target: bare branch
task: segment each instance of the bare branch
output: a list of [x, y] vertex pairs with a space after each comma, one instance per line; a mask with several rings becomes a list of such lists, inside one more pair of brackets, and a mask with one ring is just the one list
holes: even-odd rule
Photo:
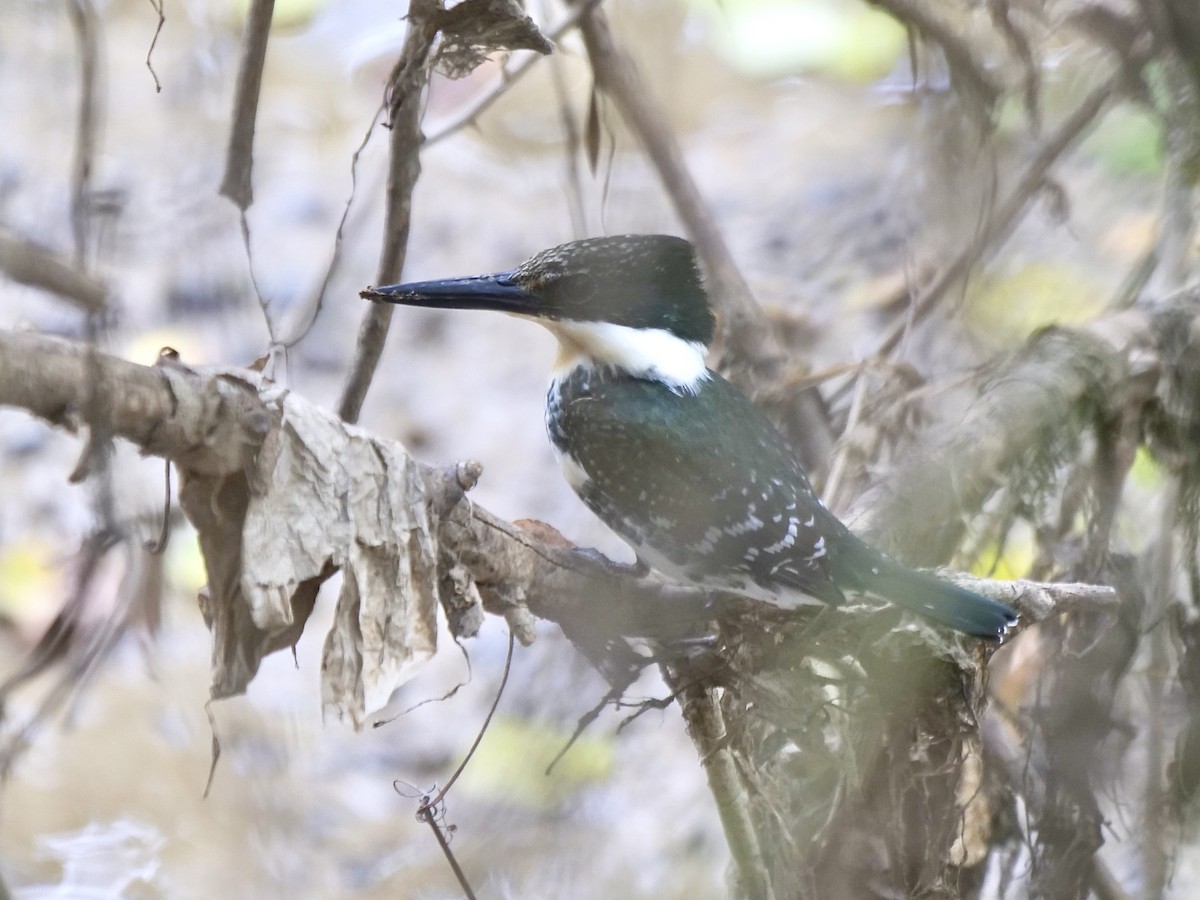
[[244, 213], [253, 203], [252, 175], [254, 138], [264, 65], [275, 0], [253, 0], [248, 13], [236, 85], [232, 115], [233, 122], [227, 147], [226, 166], [219, 193], [230, 200]]
[[100, 85], [98, 19], [91, 0], [70, 0], [68, 10], [79, 43], [80, 95], [72, 176], [71, 220], [75, 247], [75, 263], [81, 266], [85, 263], [92, 188], [93, 160], [98, 148], [99, 106], [102, 89]]
[[[419, 149], [421, 142], [420, 125], [423, 93], [428, 82], [431, 61], [430, 56], [437, 33], [436, 17], [439, 7], [435, 0], [415, 0], [410, 4], [406, 39], [390, 79], [387, 92], [388, 122], [391, 132], [383, 246], [376, 276], [376, 284], [393, 283], [399, 279], [404, 265], [411, 217], [412, 193], [420, 173]], [[343, 420], [353, 423], [357, 420], [382, 352], [391, 321], [393, 306], [385, 303], [373, 303], [366, 311], [359, 333], [355, 358], [339, 403], [338, 412]]]
[[153, 66], [152, 57], [159, 38], [165, 24], [165, 11], [164, 6], [165, 0], [149, 0], [157, 16], [156, 27], [147, 51], [145, 64], [153, 79], [156, 93], [161, 93], [162, 88], [161, 83]]
[[0, 230], [0, 272], [17, 282], [51, 292], [69, 301], [88, 314], [104, 312], [109, 290], [104, 284], [40, 245], [5, 230]]

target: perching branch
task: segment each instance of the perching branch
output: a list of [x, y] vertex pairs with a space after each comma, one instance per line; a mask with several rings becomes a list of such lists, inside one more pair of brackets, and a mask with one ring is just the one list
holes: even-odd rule
[[51, 292], [69, 301], [86, 313], [100, 313], [105, 310], [109, 289], [100, 281], [82, 272], [77, 266], [70, 264], [46, 248], [6, 230], [0, 230], [0, 273], [19, 283]]
[[[381, 615], [397, 622], [396, 577], [419, 593], [429, 581], [441, 583], [446, 562], [463, 567], [488, 610], [507, 617], [521, 640], [531, 640], [528, 615], [555, 622], [594, 659], [601, 662], [616, 640], [651, 638], [665, 645], [706, 637], [723, 610], [755, 609], [754, 604], [651, 576], [636, 580], [577, 553], [548, 526], [517, 528], [475, 505], [458, 502], [478, 476], [478, 467], [431, 468], [412, 462], [401, 448], [348, 429], [293, 396], [259, 383], [252, 373], [197, 372], [173, 362], [147, 368], [40, 335], [0, 332], [0, 404], [21, 407], [61, 427], [81, 428], [80, 408], [97, 396], [96, 425], [152, 454], [170, 458], [179, 468], [183, 508], [198, 527], [209, 570], [210, 592], [206, 605], [230, 644], [213, 687], [218, 697], [244, 690], [261, 655], [291, 644], [299, 636], [320, 584], [341, 566], [363, 572], [347, 578], [347, 616]], [[971, 581], [972, 588], [1018, 607], [1031, 622], [1062, 606], [1113, 602], [1110, 589], [1019, 583]], [[380, 670], [378, 687], [358, 685], [361, 652], [342, 645], [326, 647], [343, 662], [325, 668], [360, 699], [330, 700], [338, 711], [359, 717], [399, 674]], [[342, 522], [345, 492], [372, 499], [350, 522]], [[302, 472], [329, 471], [329, 483], [288, 480], [289, 465]], [[303, 570], [292, 569], [299, 557], [284, 550], [293, 539], [314, 552]], [[426, 615], [440, 588], [418, 600]], [[395, 519], [391, 524], [372, 521], [385, 507]], [[400, 644], [427, 638], [397, 635]], [[252, 528], [255, 521], [277, 523], [275, 527]], [[94, 395], [88, 380], [93, 371], [98, 382]], [[247, 628], [260, 635], [246, 645]], [[402, 574], [386, 574], [398, 564]], [[855, 613], [827, 612], [837, 618]]]

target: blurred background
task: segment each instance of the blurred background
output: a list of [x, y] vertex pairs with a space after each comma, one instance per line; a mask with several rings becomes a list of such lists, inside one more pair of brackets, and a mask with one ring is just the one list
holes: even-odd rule
[[[461, 894], [431, 834], [413, 817], [419, 796], [446, 779], [473, 739], [497, 688], [507, 637], [496, 619], [461, 650], [444, 634], [436, 659], [397, 694], [378, 729], [320, 720], [319, 656], [332, 605], [324, 593], [295, 654], [270, 657], [245, 696], [206, 707], [210, 643], [194, 597], [205, 576], [193, 532], [177, 520], [159, 571], [146, 573], [131, 554], [110, 554], [89, 578], [78, 641], [101, 640], [135, 584], [146, 604], [103, 659], [66, 679], [55, 664], [4, 697], [7, 779], [0, 794], [0, 872], [15, 897], [453, 897]], [[404, 5], [376, 0], [278, 0], [259, 112], [248, 251], [235, 207], [219, 195], [246, 2], [168, 2], [160, 36], [152, 3], [104, 0], [94, 5], [100, 82], [86, 265], [112, 285], [117, 311], [100, 339], [105, 349], [147, 365], [168, 345], [189, 365], [247, 365], [268, 349], [264, 310], [282, 333], [296, 326], [329, 270], [338, 226], [345, 212], [343, 252], [312, 330], [282, 359], [276, 378], [317, 404], [335, 408], [378, 261], [388, 133], [372, 122], [404, 33]], [[690, 167], [753, 291], [794, 347], [818, 368], [856, 361], [873, 349], [911, 282], [974, 234], [1040, 137], [1018, 90], [1004, 94], [988, 124], [949, 85], [948, 70], [884, 13], [853, 0], [613, 0], [605, 9], [670, 115]], [[548, 777], [542, 773], [607, 687], [554, 628], [544, 627], [535, 646], [517, 651], [498, 717], [447, 805], [455, 852], [481, 897], [725, 897], [728, 853], [697, 758], [674, 709], [644, 714], [617, 733], [629, 711], [606, 710]], [[539, 249], [589, 234], [682, 230], [655, 175], [611, 108], [598, 107], [603, 133], [595, 171], [568, 141], [587, 118], [592, 72], [572, 33], [477, 121], [455, 125], [499, 81], [500, 59], [455, 82], [435, 75], [424, 120], [426, 136], [405, 277], [414, 280], [508, 269]], [[952, 299], [954, 342], [901, 344], [899, 359], [937, 377], [1018, 343], [1041, 324], [1091, 319], [1136, 275], [1156, 237], [1162, 201], [1161, 122], [1143, 104], [1119, 102], [1097, 119], [1003, 246]], [[502, 517], [544, 519], [574, 541], [629, 558], [562, 482], [543, 433], [542, 404], [554, 347], [547, 333], [507, 317], [400, 309], [360, 423], [432, 463], [479, 459], [485, 474], [472, 498]], [[69, 257], [81, 45], [67, 4], [6, 0], [0, 34], [0, 227]], [[0, 679], [11, 676], [80, 584], [81, 544], [95, 526], [98, 488], [67, 483], [82, 443], [7, 408], [0, 423]], [[1076, 4], [1040, 4], [1041, 116], [1047, 131], [1112, 69], [1112, 54], [1070, 18]], [[123, 450], [114, 462], [111, 503], [153, 539], [162, 513], [163, 464]], [[0, 326], [88, 337], [84, 316], [46, 294], [5, 281], [0, 288]], [[1033, 558], [1032, 538], [1017, 528], [978, 567], [1021, 576]], [[1197, 887], [1196, 862], [1181, 856], [1171, 891], [1182, 898]], [[1120, 540], [1135, 553], [1145, 530], [1135, 514], [1120, 520]], [[528, 12], [548, 31], [568, 10], [535, 0]], [[963, 4], [962, 33], [987, 37], [973, 4]], [[213, 728], [223, 753], [206, 799]], [[662, 698], [667, 689], [647, 675], [636, 694]], [[1154, 485], [1152, 462], [1134, 472]]]

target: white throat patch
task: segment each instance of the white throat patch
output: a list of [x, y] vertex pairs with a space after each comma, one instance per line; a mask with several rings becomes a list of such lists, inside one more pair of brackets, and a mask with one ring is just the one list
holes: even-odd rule
[[663, 329], [637, 328], [603, 322], [553, 321], [542, 320], [544, 324], [559, 340], [559, 350], [554, 369], [555, 378], [562, 377], [578, 366], [610, 365], [636, 377], [659, 381], [675, 392], [695, 394], [702, 382], [711, 376], [704, 359], [706, 348], [702, 343], [686, 341]]

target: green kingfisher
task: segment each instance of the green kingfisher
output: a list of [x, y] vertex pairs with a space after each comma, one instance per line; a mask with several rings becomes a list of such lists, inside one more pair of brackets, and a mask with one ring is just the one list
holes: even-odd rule
[[490, 275], [386, 286], [362, 292], [365, 298], [419, 307], [496, 310], [538, 320], [558, 339], [558, 352], [546, 405], [546, 427], [567, 481], [589, 508], [633, 548], [639, 561], [671, 577], [789, 607], [814, 600], [837, 605], [847, 591], [881, 598], [970, 635], [999, 641], [1017, 616], [1009, 607], [898, 563], [853, 535], [821, 502], [784, 437], [742, 393], [706, 365], [705, 354], [714, 336], [715, 319], [691, 243], [667, 235], [627, 235], [580, 240], [542, 251], [514, 269]]

